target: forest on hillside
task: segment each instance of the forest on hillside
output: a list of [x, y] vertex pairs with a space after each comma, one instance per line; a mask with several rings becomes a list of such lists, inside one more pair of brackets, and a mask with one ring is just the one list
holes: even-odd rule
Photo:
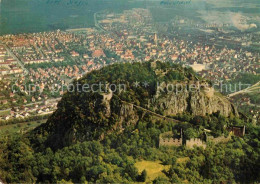
[[[188, 149], [184, 146], [178, 147], [158, 147], [158, 138], [161, 133], [182, 128], [187, 137], [193, 137], [197, 135], [199, 131], [209, 127], [216, 132], [215, 136], [226, 130], [222, 128], [227, 124], [240, 125], [246, 124], [237, 118], [226, 118], [216, 114], [206, 117], [193, 117], [186, 114], [176, 117], [184, 121], [182, 124], [168, 123], [158, 121], [153, 123], [149, 117], [141, 121], [135, 126], [130, 126], [120, 134], [112, 134], [102, 141], [87, 141], [59, 149], [55, 151], [43, 144], [45, 137], [38, 137], [37, 145], [24, 135], [14, 135], [1, 138], [0, 151], [0, 175], [2, 180], [8, 183], [16, 183], [20, 182], [29, 183], [64, 183], [68, 182], [79, 183], [124, 183], [149, 181], [155, 183], [180, 183], [184, 182], [195, 183], [251, 183], [260, 181], [259, 170], [260, 138], [260, 129], [247, 123], [246, 135], [242, 138], [238, 137], [234, 137], [227, 143], [214, 144], [208, 143], [206, 149], [199, 147], [192, 149]], [[168, 168], [161, 171], [161, 175], [151, 181], [146, 169], [140, 172], [135, 164], [142, 160], [147, 161], [158, 162]], [[185, 162], [179, 162], [178, 159], [187, 158]]]

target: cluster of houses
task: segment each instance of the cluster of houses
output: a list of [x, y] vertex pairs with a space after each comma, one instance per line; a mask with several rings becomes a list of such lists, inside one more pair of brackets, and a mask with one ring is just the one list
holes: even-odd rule
[[[171, 38], [166, 35], [160, 35], [156, 33], [152, 23], [152, 16], [148, 10], [140, 9], [125, 10], [122, 14], [112, 14], [102, 15], [103, 19], [99, 20], [99, 24], [107, 31], [105, 32], [92, 31], [85, 34], [75, 34], [71, 32], [64, 32], [60, 31], [15, 35], [8, 35], [0, 37], [0, 40], [8, 45], [16, 55], [19, 58], [26, 64], [39, 63], [45, 63], [59, 61], [64, 61], [64, 55], [68, 55], [74, 59], [78, 59], [83, 63], [96, 63], [101, 61], [101, 64], [106, 64], [103, 59], [109, 57], [105, 53], [105, 49], [121, 60], [128, 61], [147, 61], [151, 59], [157, 59], [165, 61], [170, 61], [176, 63], [183, 63], [191, 66], [200, 65], [201, 75], [209, 77], [212, 81], [218, 81], [224, 79], [229, 80], [240, 72], [248, 72], [256, 75], [256, 70], [260, 67], [259, 62], [260, 58], [259, 53], [240, 50], [235, 50], [228, 48], [218, 48], [200, 42], [194, 43], [181, 39]], [[85, 50], [77, 49], [82, 46]], [[110, 60], [115, 61], [113, 56]]]
[[43, 63], [64, 61], [64, 57], [59, 54], [64, 50], [55, 46], [60, 44], [59, 43], [56, 39], [64, 40], [68, 40], [67, 35], [65, 36], [58, 31], [55, 32], [41, 33], [24, 34], [14, 35], [6, 35], [1, 37], [0, 40], [4, 43], [8, 45], [13, 53], [22, 61], [26, 64]]
[[[194, 43], [180, 39], [172, 39], [165, 35], [161, 36], [155, 33], [151, 23], [150, 14], [147, 10], [134, 9], [125, 11], [120, 17], [126, 21], [124, 22], [113, 21], [113, 19], [117, 20], [119, 16], [115, 15], [109, 17], [110, 22], [102, 23], [100, 24], [110, 32], [116, 33], [117, 35], [112, 41], [108, 35], [107, 38], [102, 38], [104, 42], [104, 46], [120, 55], [121, 58], [129, 58], [129, 60], [140, 60], [160, 59], [164, 61], [171, 61], [177, 63], [184, 63], [191, 66], [200, 64], [201, 68], [201, 75], [209, 77], [212, 81], [229, 80], [241, 72], [246, 72], [256, 74], [256, 70], [260, 68], [260, 58], [259, 53], [255, 52], [245, 51], [241, 49], [237, 50], [225, 47], [223, 48], [218, 48], [214, 46], [210, 46], [205, 43], [200, 42]], [[137, 57], [133, 56], [129, 57], [123, 57], [129, 53], [139, 53]]]
[[16, 59], [15, 59], [11, 56], [9, 54], [4, 46], [5, 45], [0, 45], [0, 76], [11, 74], [19, 74], [23, 73], [23, 71], [18, 64]]
[[[127, 10], [120, 14], [108, 13], [101, 14], [102, 19], [98, 20], [98, 25], [105, 31], [101, 32], [94, 29], [89, 29], [84, 33], [75, 33], [72, 31], [57, 31], [0, 36], [0, 41], [9, 47], [12, 53], [27, 66], [36, 63], [46, 63], [47, 67], [41, 68], [34, 68], [29, 70], [28, 76], [19, 78], [16, 84], [20, 89], [29, 83], [33, 83], [43, 91], [46, 90], [51, 92], [53, 84], [66, 84], [70, 79], [77, 78], [90, 71], [98, 69], [108, 64], [117, 62], [148, 61], [152, 59], [172, 62], [192, 66], [204, 77], [205, 76], [213, 81], [228, 80], [235, 77], [241, 72], [246, 72], [255, 74], [259, 67], [259, 53], [241, 50], [235, 50], [227, 47], [223, 48], [208, 45], [203, 42], [191, 42], [178, 37], [171, 37], [157, 33], [153, 22], [151, 13], [146, 9], [137, 9]], [[2, 74], [22, 72], [22, 69], [15, 65], [16, 61], [6, 54], [6, 49], [0, 45], [0, 71]], [[55, 67], [53, 63], [58, 62], [62, 63], [68, 60], [71, 62], [66, 66]], [[181, 22], [186, 22], [186, 19]]]
[[35, 116], [51, 114], [57, 109], [57, 102], [53, 102], [51, 103], [41, 103], [29, 106], [27, 106], [15, 107], [11, 109], [9, 114], [5, 115], [0, 117], [0, 120], [7, 120], [15, 118], [19, 118], [22, 119], [31, 116]]

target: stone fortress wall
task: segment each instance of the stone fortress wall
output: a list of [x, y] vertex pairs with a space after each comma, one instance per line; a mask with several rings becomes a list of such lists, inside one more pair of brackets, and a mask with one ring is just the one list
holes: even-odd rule
[[206, 143], [200, 139], [198, 138], [193, 138], [189, 140], [186, 140], [186, 147], [191, 149], [192, 148], [195, 146], [199, 147], [203, 147], [205, 149], [206, 147]]
[[199, 138], [193, 138], [185, 141], [185, 143], [182, 135], [182, 131], [181, 129], [180, 138], [173, 138], [173, 134], [172, 131], [167, 132], [160, 134], [159, 139], [159, 147], [164, 146], [180, 146], [184, 145], [188, 148], [193, 148], [194, 146], [206, 148], [206, 143], [208, 142], [212, 142], [216, 144], [221, 143], [225, 143], [231, 140], [231, 135], [239, 137], [243, 137], [245, 134], [245, 126], [240, 126], [242, 127], [236, 126], [232, 126], [228, 128], [226, 129], [228, 129], [230, 133], [228, 137], [226, 137], [223, 135], [215, 138], [212, 136], [208, 136], [205, 131], [206, 138], [205, 136], [205, 141]]
[[175, 138], [177, 139], [171, 138], [164, 138], [160, 137], [159, 140], [159, 146], [181, 146], [182, 144], [182, 138], [179, 139]]

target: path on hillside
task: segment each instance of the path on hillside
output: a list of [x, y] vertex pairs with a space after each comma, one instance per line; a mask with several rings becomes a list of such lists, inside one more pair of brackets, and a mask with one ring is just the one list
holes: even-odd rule
[[168, 120], [173, 121], [177, 123], [179, 123], [182, 121], [176, 120], [176, 119], [161, 115], [162, 114], [158, 114], [152, 111], [142, 107], [129, 102], [127, 102], [123, 100], [118, 96], [114, 94], [114, 95], [118, 97], [120, 101], [127, 104], [132, 105], [137, 108], [147, 112], [156, 116], [165, 120]]
[[237, 92], [232, 93], [226, 96], [231, 97], [238, 95], [239, 94], [248, 93], [255, 92], [253, 91], [258, 89], [259, 92], [260, 90], [260, 81], [258, 82], [252, 86], [249, 87], [245, 89], [241, 90]]

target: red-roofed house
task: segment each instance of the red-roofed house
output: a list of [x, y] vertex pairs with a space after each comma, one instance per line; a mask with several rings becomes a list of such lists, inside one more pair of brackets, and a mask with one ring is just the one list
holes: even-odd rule
[[102, 49], [97, 49], [99, 50], [95, 50], [92, 54], [92, 57], [97, 58], [102, 57], [100, 56], [106, 57], [106, 56]]

